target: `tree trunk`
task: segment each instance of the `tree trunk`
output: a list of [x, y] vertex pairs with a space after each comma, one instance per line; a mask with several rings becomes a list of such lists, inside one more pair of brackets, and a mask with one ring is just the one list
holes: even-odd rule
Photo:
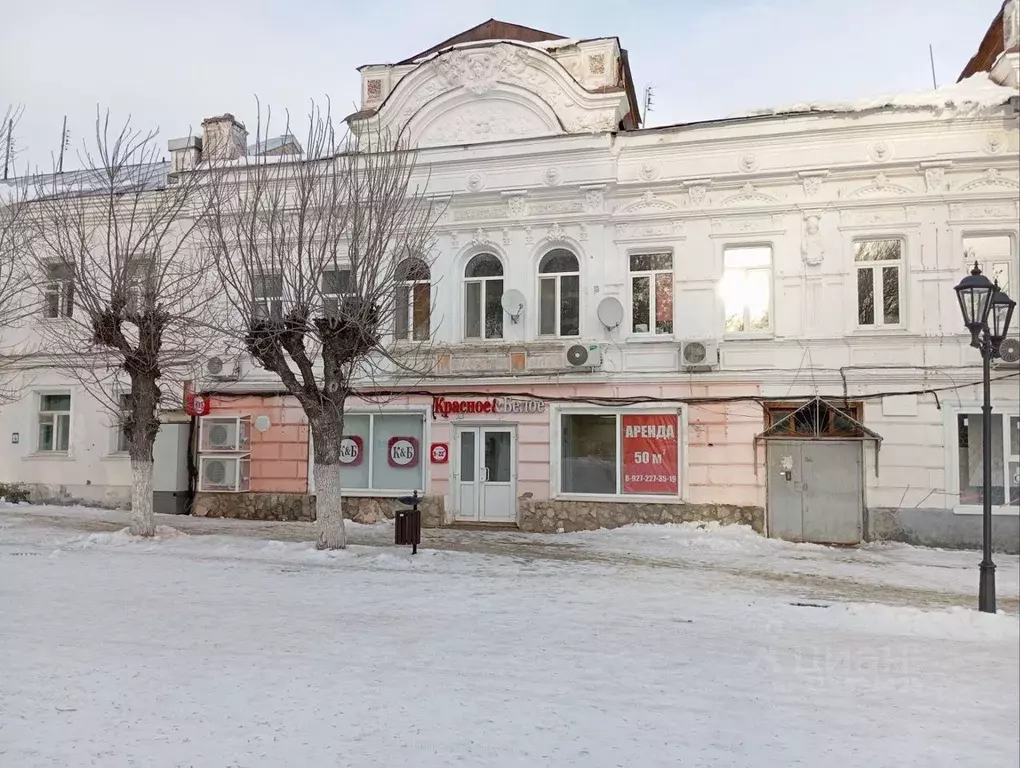
[[341, 463], [322, 464], [317, 459], [314, 469], [316, 500], [317, 549], [346, 549], [346, 534], [343, 520], [340, 475]]
[[139, 536], [152, 537], [155, 533], [155, 522], [153, 508], [153, 473], [154, 465], [152, 459], [147, 460], [141, 460], [131, 457], [132, 489], [130, 527], [130, 533]]
[[143, 374], [136, 374], [131, 377], [131, 393], [129, 397], [130, 406], [126, 421], [132, 477], [132, 499], [130, 532], [135, 535], [150, 537], [155, 535], [155, 523], [153, 507], [153, 446], [159, 427], [158, 405], [160, 393], [153, 373], [147, 371]]
[[338, 408], [323, 409], [309, 420], [314, 444], [314, 476], [315, 484], [317, 549], [342, 549], [346, 547], [346, 536], [342, 512], [340, 448], [343, 429], [342, 405]]

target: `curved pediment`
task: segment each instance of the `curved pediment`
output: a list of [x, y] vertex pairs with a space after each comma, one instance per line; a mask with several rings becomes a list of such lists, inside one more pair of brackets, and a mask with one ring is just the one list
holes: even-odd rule
[[848, 194], [846, 198], [855, 198], [888, 195], [906, 195], [913, 194], [914, 190], [906, 186], [888, 181], [888, 178], [883, 174], [879, 174], [871, 183], [866, 186], [856, 189]]
[[615, 129], [626, 112], [626, 94], [621, 88], [598, 93], [584, 89], [557, 60], [542, 50], [505, 42], [448, 50], [422, 62], [404, 76], [374, 114], [357, 116], [351, 123], [356, 133], [368, 128], [396, 134], [406, 127], [422, 145], [460, 144], [564, 133], [599, 132]]
[[661, 212], [673, 212], [679, 210], [678, 206], [669, 200], [657, 197], [651, 190], [647, 190], [640, 199], [626, 206], [621, 212], [623, 214], [643, 214]]
[[511, 86], [504, 86], [478, 97], [468, 93], [456, 92], [447, 93], [425, 106], [408, 122], [407, 129], [411, 142], [421, 147], [451, 145], [555, 135], [564, 132], [551, 106], [532, 95]]
[[970, 191], [984, 187], [1003, 188], [1013, 190], [1020, 188], [1020, 184], [1010, 178], [1003, 176], [998, 169], [988, 169], [982, 176], [961, 186], [959, 191]]

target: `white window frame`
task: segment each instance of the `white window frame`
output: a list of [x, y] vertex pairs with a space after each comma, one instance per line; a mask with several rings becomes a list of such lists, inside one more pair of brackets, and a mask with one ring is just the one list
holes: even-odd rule
[[114, 426], [113, 441], [113, 450], [110, 452], [115, 455], [122, 455], [128, 453], [130, 446], [130, 442], [125, 431], [125, 423], [126, 411], [130, 408], [124, 404], [125, 399], [130, 397], [130, 392], [118, 392], [116, 395], [118, 407], [116, 422]]
[[[768, 278], [769, 295], [768, 300], [768, 327], [764, 329], [747, 330], [750, 324], [750, 311], [745, 301], [743, 311], [743, 318], [744, 330], [738, 331], [730, 331], [726, 329], [726, 309], [724, 299], [721, 303], [723, 307], [723, 338], [745, 339], [750, 338], [769, 338], [773, 336], [775, 327], [774, 305], [775, 290], [774, 269], [775, 249], [772, 243], [766, 242], [726, 243], [722, 248], [723, 262], [723, 276], [721, 286], [725, 283], [727, 271], [739, 272], [746, 276], [751, 273], [765, 273]], [[728, 251], [737, 251], [747, 249], [769, 249], [769, 266], [733, 267], [731, 271], [726, 264], [726, 255]]]
[[[35, 395], [35, 404], [32, 435], [33, 445], [33, 453], [42, 456], [69, 456], [73, 449], [73, 432], [74, 400], [73, 391], [66, 389], [37, 391]], [[55, 448], [45, 449], [41, 447], [40, 435], [41, 419], [44, 415], [50, 415], [53, 420], [53, 446], [59, 445], [58, 434], [59, 417], [67, 415], [67, 450]], [[48, 396], [61, 397], [69, 397], [68, 411], [43, 411], [43, 399]]]
[[[503, 259], [497, 254], [490, 250], [481, 250], [472, 254], [465, 264], [462, 271], [463, 291], [463, 320], [461, 329], [463, 340], [470, 342], [494, 340], [503, 340], [505, 336], [505, 320], [499, 336], [488, 336], [486, 332], [486, 290], [488, 281], [499, 281], [504, 284], [502, 294], [506, 289], [506, 269]], [[474, 277], [468, 277], [465, 272], [473, 259], [481, 255], [489, 255], [498, 260], [502, 271], [500, 276]], [[478, 284], [480, 293], [480, 336], [475, 336], [468, 335], [467, 323], [468, 319], [468, 287], [472, 284]], [[499, 312], [503, 312], [502, 305]]]
[[[572, 249], [561, 246], [557, 246], [544, 251], [538, 262], [539, 266], [537, 276], [537, 298], [538, 314], [537, 336], [546, 339], [558, 338], [569, 339], [577, 339], [582, 337], [581, 328], [583, 313], [583, 292], [581, 287], [580, 256]], [[562, 281], [563, 277], [576, 277], [578, 285], [578, 316], [577, 320], [578, 332], [572, 335], [565, 335], [562, 331], [561, 323], [562, 319]], [[554, 334], [542, 334], [542, 283], [547, 280], [554, 281], [555, 289], [555, 301]], [[560, 250], [565, 251], [573, 255], [578, 265], [578, 270], [571, 272], [541, 272], [541, 262], [551, 253]]]
[[[146, 289], [151, 285], [146, 283], [150, 277], [154, 283], [159, 281], [156, 274], [157, 264], [155, 258], [148, 256], [141, 256], [130, 260], [125, 269], [125, 297], [128, 311], [137, 313], [145, 309], [143, 304], [146, 293]], [[142, 275], [135, 274], [135, 270], [141, 266]], [[155, 284], [150, 286], [155, 289]]]
[[[1008, 230], [991, 230], [987, 231], [973, 230], [967, 230], [961, 234], [961, 249], [964, 254], [964, 268], [968, 273], [976, 259], [984, 274], [991, 280], [995, 278], [995, 267], [1003, 265], [1007, 268], [1008, 285], [1004, 289], [1011, 298], [1016, 299], [1020, 288], [1020, 249], [1017, 245], [1017, 236], [1015, 232]], [[1007, 238], [1009, 242], [1009, 253], [997, 258], [989, 264], [979, 255], [967, 251], [967, 241], [981, 238]], [[1014, 314], [1014, 331], [1017, 319]]]
[[[369, 416], [369, 437], [364, 447], [366, 452], [365, 461], [368, 465], [369, 482], [374, 481], [374, 453], [372, 449], [375, 431], [375, 417], [418, 415], [422, 422], [422, 439], [419, 448], [421, 455], [419, 461], [423, 488], [397, 489], [349, 488], [341, 484], [341, 496], [354, 498], [363, 497], [396, 498], [412, 495], [416, 489], [421, 497], [428, 493], [431, 481], [430, 471], [431, 463], [429, 453], [431, 434], [431, 421], [428, 417], [429, 412], [427, 406], [413, 406], [398, 410], [386, 410], [356, 409], [345, 411], [345, 418], [349, 416]], [[309, 430], [308, 451], [308, 472], [307, 485], [309, 495], [315, 495], [314, 474], [314, 439]]]
[[[283, 319], [283, 308], [286, 289], [284, 277], [281, 272], [274, 271], [272, 272], [261, 272], [255, 273], [252, 288], [252, 297], [253, 313], [256, 319]], [[258, 295], [257, 286], [254, 284], [255, 280], [262, 280], [264, 285], [266, 278], [280, 278], [280, 291], [278, 295]]]
[[353, 278], [352, 270], [350, 266], [341, 264], [335, 268], [324, 269], [320, 281], [323, 306], [323, 311], [325, 315], [335, 314], [338, 312], [340, 301], [344, 296], [352, 295], [353, 292], [349, 290], [345, 292], [334, 292], [326, 290], [326, 273], [347, 273], [347, 285], [350, 286]]
[[[682, 504], [689, 498], [687, 445], [688, 423], [687, 409], [649, 408], [640, 406], [616, 408], [604, 408], [576, 406], [551, 406], [550, 411], [550, 454], [553, 459], [550, 463], [550, 487], [552, 500], [571, 501]], [[622, 463], [622, 442], [620, 417], [626, 415], [665, 415], [677, 417], [678, 463], [678, 492], [677, 496], [663, 495], [623, 494], [622, 489], [623, 480]], [[565, 415], [579, 415], [616, 416], [617, 493], [611, 494], [585, 494], [563, 491], [562, 484], [563, 447], [562, 443], [561, 418]]]
[[[871, 331], [883, 329], [902, 329], [906, 328], [905, 274], [908, 257], [907, 253], [908, 239], [902, 234], [855, 236], [851, 241], [851, 258], [854, 268], [853, 279], [854, 309], [854, 327], [861, 331]], [[856, 244], [874, 241], [898, 241], [900, 245], [900, 258], [894, 260], [856, 261]], [[886, 323], [884, 316], [884, 284], [882, 274], [884, 267], [896, 267], [898, 276], [898, 298], [899, 320], [895, 323]], [[871, 270], [874, 322], [870, 324], [861, 324], [860, 317], [859, 272], [866, 269]]]
[[[676, 280], [675, 276], [676, 262], [674, 249], [641, 249], [627, 252], [628, 282], [628, 293], [629, 301], [627, 313], [629, 320], [629, 335], [640, 338], [654, 338], [665, 339], [674, 338], [676, 331]], [[657, 303], [656, 276], [669, 274], [672, 304], [671, 331], [659, 333], [656, 328]], [[647, 332], [634, 330], [634, 280], [646, 276], [649, 280], [649, 320]], [[670, 269], [631, 270], [631, 258], [638, 256], [655, 256], [658, 255], [669, 255], [671, 265]]]
[[[976, 402], [964, 402], [960, 404], [947, 404], [944, 409], [945, 457], [948, 501], [952, 503], [953, 512], [958, 515], [983, 515], [983, 508], [981, 504], [961, 504], [960, 499], [961, 478], [959, 476], [959, 441], [958, 416], [965, 415], [971, 418], [982, 418], [981, 404]], [[1009, 420], [1020, 416], [1020, 404], [998, 405], [993, 401], [992, 416], [1003, 418], [1002, 431], [1003, 469], [1005, 484], [1005, 494], [1009, 491], [1008, 470], [1011, 457], [1009, 439]], [[1017, 507], [1008, 505], [992, 505], [992, 515], [1017, 516], [1020, 512]]]
[[[73, 317], [75, 293], [73, 276], [50, 278], [50, 270], [60, 269], [69, 266], [62, 262], [49, 262], [44, 265], [46, 270], [42, 312], [44, 320], [61, 320]], [[50, 302], [54, 296], [56, 300], [56, 314], [50, 314]]]
[[[410, 259], [419, 259], [429, 271], [429, 280], [403, 280], [395, 282], [394, 290], [398, 290], [402, 287], [408, 288], [408, 297], [407, 304], [404, 310], [407, 314], [407, 325], [406, 334], [402, 336], [398, 335], [396, 317], [394, 317], [393, 333], [395, 341], [410, 343], [428, 341], [432, 334], [432, 324], [431, 317], [433, 309], [432, 284], [432, 266], [425, 259], [418, 257], [406, 257]], [[429, 314], [428, 335], [424, 338], [415, 338], [414, 306], [415, 300], [415, 287], [423, 284], [428, 287]], [[395, 305], [395, 312], [400, 310]], [[400, 262], [402, 264], [405, 259]]]

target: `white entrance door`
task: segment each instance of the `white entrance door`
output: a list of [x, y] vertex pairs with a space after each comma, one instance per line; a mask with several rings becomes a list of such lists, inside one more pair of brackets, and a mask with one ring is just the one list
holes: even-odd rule
[[454, 479], [457, 520], [487, 522], [512, 522], [516, 520], [515, 486], [516, 468], [515, 443], [513, 430], [505, 427], [467, 427], [457, 429], [455, 443], [456, 450]]

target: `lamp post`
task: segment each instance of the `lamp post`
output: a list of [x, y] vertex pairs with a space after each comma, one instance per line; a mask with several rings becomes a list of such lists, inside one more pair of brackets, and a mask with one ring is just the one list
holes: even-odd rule
[[979, 611], [995, 613], [995, 566], [992, 559], [992, 541], [991, 488], [992, 483], [991, 410], [991, 361], [998, 355], [999, 345], [1006, 336], [1016, 303], [985, 276], [984, 277], [976, 261], [973, 270], [955, 288], [965, 325], [971, 333], [971, 345], [980, 351], [983, 363], [982, 486], [983, 557], [980, 566], [979, 595]]

